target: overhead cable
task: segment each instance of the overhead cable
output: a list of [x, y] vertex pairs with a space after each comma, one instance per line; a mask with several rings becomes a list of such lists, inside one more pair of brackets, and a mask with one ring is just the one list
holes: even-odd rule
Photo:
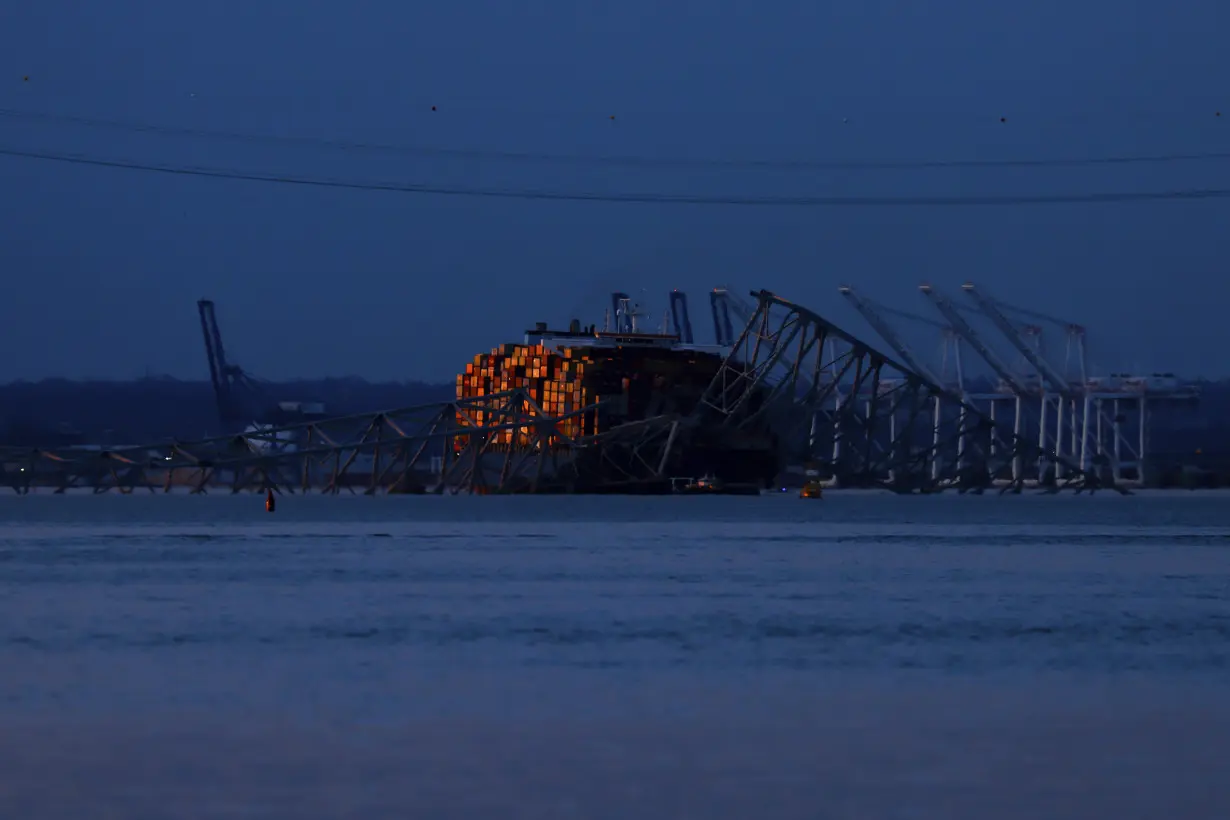
[[1098, 203], [1220, 199], [1230, 197], [1230, 189], [1194, 189], [1180, 190], [1019, 195], [890, 196], [760, 196], [574, 191], [545, 189], [469, 187], [437, 184], [357, 181], [118, 160], [82, 155], [34, 151], [0, 147], [0, 156], [154, 173], [353, 190], [531, 200], [587, 201], [594, 202], [753, 206], [972, 206]]
[[1151, 164], [1222, 160], [1230, 159], [1230, 152], [1188, 152], [1047, 158], [894, 160], [828, 160], [740, 158], [716, 159], [622, 155], [581, 155], [363, 142], [299, 135], [280, 135], [169, 126], [136, 121], [96, 118], [13, 109], [0, 109], [0, 117], [119, 130], [138, 133], [268, 144], [295, 144], [345, 150], [477, 160], [512, 161], [577, 164], [583, 165], [696, 169], [830, 170], [915, 170], [957, 168], [1032, 168]]

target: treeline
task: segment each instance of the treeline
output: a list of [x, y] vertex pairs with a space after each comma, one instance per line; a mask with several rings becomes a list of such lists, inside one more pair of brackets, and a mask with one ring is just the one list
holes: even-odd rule
[[[0, 385], [0, 444], [23, 446], [60, 446], [77, 443], [91, 443], [111, 446], [165, 440], [171, 438], [190, 439], [222, 434], [222, 430], [211, 383], [162, 377], [128, 381], [75, 381], [56, 379]], [[261, 401], [324, 402], [328, 415], [370, 412], [451, 400], [455, 395], [454, 385], [413, 382], [369, 382], [357, 377], [263, 383]], [[1198, 461], [1230, 462], [1230, 380], [1200, 382], [1201, 396], [1198, 404], [1181, 407], [1154, 406], [1152, 413], [1154, 422], [1150, 449], [1156, 454], [1172, 453], [1186, 461], [1199, 452]], [[990, 384], [973, 386], [974, 390], [990, 388]]]
[[[96, 443], [110, 446], [158, 441], [170, 438], [195, 439], [223, 433], [211, 383], [202, 381], [182, 381], [171, 378], [149, 378], [133, 381], [73, 381], [58, 379], [0, 385], [0, 444], [19, 446], [61, 446], [78, 443]], [[356, 378], [335, 378], [266, 384], [263, 391], [271, 401], [323, 401], [329, 415], [370, 412], [449, 400], [455, 396], [454, 385], [417, 383], [375, 383]]]

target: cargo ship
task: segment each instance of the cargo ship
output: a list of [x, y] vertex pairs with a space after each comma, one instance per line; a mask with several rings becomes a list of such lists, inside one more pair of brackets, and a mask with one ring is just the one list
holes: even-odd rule
[[[554, 330], [542, 321], [526, 332], [522, 342], [504, 344], [475, 357], [456, 378], [457, 398], [463, 400], [518, 389], [524, 389], [548, 416], [561, 416], [594, 407], [557, 423], [561, 436], [594, 444], [581, 456], [590, 463], [581, 465], [568, 489], [575, 492], [669, 493], [688, 481], [709, 480], [709, 487], [732, 493], [747, 493], [768, 485], [782, 468], [776, 440], [768, 431], [740, 432], [696, 421], [698, 405], [730, 352], [725, 346], [686, 344], [678, 333], [642, 331], [638, 326], [636, 308], [625, 304], [618, 312], [614, 329], [608, 319], [603, 329], [573, 319], [567, 330]], [[605, 443], [606, 435], [647, 420], [664, 418], [690, 419], [685, 435], [669, 450], [665, 474], [648, 477], [631, 468], [626, 444]], [[497, 449], [528, 445], [530, 430], [508, 429], [494, 433]], [[492, 423], [479, 412], [474, 424]]]

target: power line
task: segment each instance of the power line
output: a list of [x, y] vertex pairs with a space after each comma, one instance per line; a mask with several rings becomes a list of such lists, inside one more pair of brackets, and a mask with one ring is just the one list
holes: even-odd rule
[[1089, 157], [962, 160], [805, 160], [661, 158], [627, 155], [577, 155], [386, 144], [303, 136], [287, 136], [167, 126], [135, 121], [104, 119], [13, 109], [0, 109], [0, 117], [172, 136], [218, 139], [252, 143], [312, 145], [346, 150], [478, 160], [524, 161], [614, 166], [695, 169], [838, 170], [914, 170], [960, 168], [1003, 168], [1082, 167], [1222, 160], [1230, 159], [1230, 152], [1169, 153]]
[[715, 196], [650, 193], [612, 193], [540, 189], [484, 188], [429, 184], [353, 181], [198, 167], [166, 165], [115, 160], [79, 155], [30, 151], [0, 147], [0, 155], [80, 165], [188, 176], [340, 189], [530, 200], [587, 201], [593, 202], [762, 206], [969, 206], [1100, 203], [1220, 199], [1230, 197], [1230, 189], [1199, 189], [1141, 192], [984, 196], [901, 196], [897, 197], [857, 196]]

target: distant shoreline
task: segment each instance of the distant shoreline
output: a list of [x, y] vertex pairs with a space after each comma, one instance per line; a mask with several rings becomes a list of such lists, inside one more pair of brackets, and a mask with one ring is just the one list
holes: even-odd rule
[[[245, 490], [234, 494], [222, 486], [205, 493], [193, 493], [189, 488], [177, 487], [167, 491], [159, 489], [155, 492], [136, 490], [130, 493], [111, 491], [96, 493], [90, 488], [72, 488], [60, 493], [50, 487], [38, 487], [21, 494], [0, 488], [0, 498], [7, 497], [19, 498], [26, 496], [53, 497], [57, 495], [64, 497], [154, 497], [161, 496], [223, 498], [242, 498], [263, 497], [264, 491]], [[1230, 495], [1230, 487], [1216, 488], [1154, 488], [1130, 489], [1130, 495], [1122, 495], [1111, 489], [1101, 489], [1092, 494], [1098, 497], [1112, 497], [1127, 500], [1138, 497], [1160, 498], [1201, 497]], [[927, 494], [932, 497], [981, 497], [988, 498], [1033, 496], [1067, 498], [1088, 498], [1089, 492], [1076, 493], [1070, 489], [1055, 493], [1047, 493], [1035, 488], [1027, 488], [1018, 493], [1001, 493], [996, 488], [979, 494], [971, 493], [960, 494], [956, 489]], [[285, 498], [318, 497], [324, 499], [369, 498], [362, 490], [334, 494], [322, 493], [318, 488], [304, 493], [297, 490], [293, 493], [284, 492], [278, 497]], [[899, 495], [888, 490], [861, 488], [825, 488], [824, 497], [844, 496]], [[446, 498], [479, 496], [464, 492], [456, 495], [431, 493], [419, 494], [380, 493], [369, 497], [410, 498]], [[482, 497], [489, 498], [520, 498], [596, 497], [589, 494], [493, 494]], [[798, 500], [797, 488], [782, 493], [767, 491], [758, 496], [742, 496], [762, 499], [777, 498]], [[621, 496], [629, 498], [673, 498], [685, 502], [698, 496], [665, 494], [660, 496]], [[736, 498], [740, 496], [715, 495], [706, 497]]]

